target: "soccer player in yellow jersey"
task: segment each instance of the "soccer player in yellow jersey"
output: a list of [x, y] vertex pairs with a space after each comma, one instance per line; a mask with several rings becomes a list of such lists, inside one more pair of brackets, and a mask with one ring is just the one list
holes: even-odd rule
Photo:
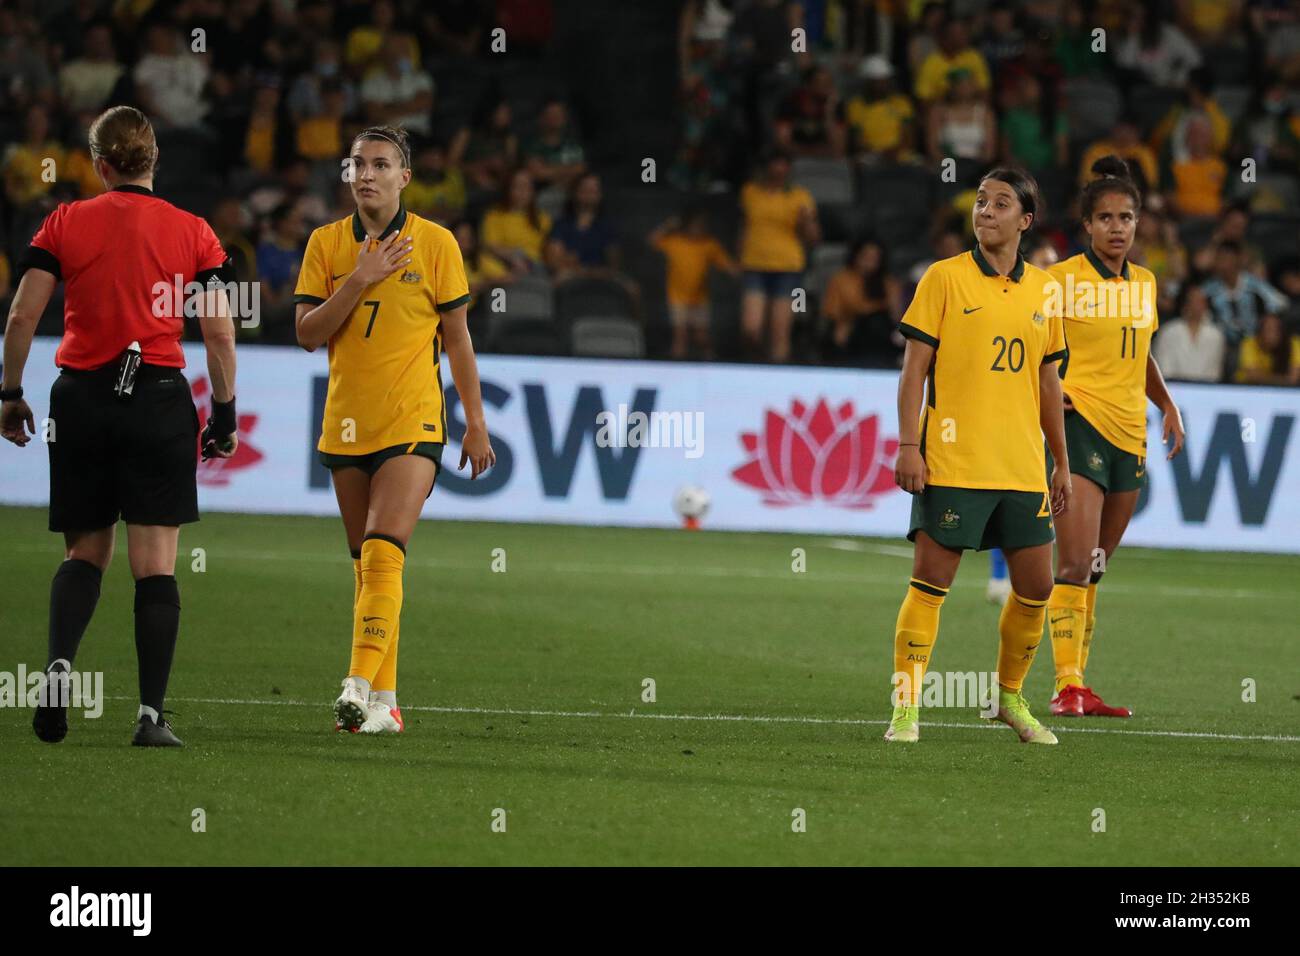
[[357, 210], [352, 216], [315, 229], [309, 239], [295, 292], [297, 341], [309, 351], [328, 344], [329, 385], [318, 452], [322, 463], [330, 469], [355, 569], [351, 664], [334, 709], [337, 728], [368, 733], [399, 732], [403, 726], [396, 698], [396, 674], [402, 601], [402, 576], [407, 544], [438, 473], [447, 436], [439, 358], [445, 348], [467, 419], [459, 467], [471, 462], [473, 479], [496, 461], [484, 423], [479, 378], [466, 320], [469, 291], [459, 247], [449, 230], [406, 211], [400, 194], [411, 178], [409, 148], [403, 130], [372, 126], [356, 136], [348, 163]]
[[1087, 250], [1050, 268], [1059, 288], [1071, 358], [1063, 376], [1066, 440], [1071, 471], [1078, 477], [1070, 512], [1058, 521], [1057, 569], [1047, 614], [1056, 671], [1056, 693], [1050, 711], [1057, 716], [1132, 716], [1127, 708], [1109, 706], [1082, 681], [1094, 630], [1097, 585], [1134, 512], [1146, 474], [1147, 442], [1146, 402], [1149, 397], [1163, 413], [1162, 438], [1171, 459], [1181, 450], [1185, 436], [1181, 419], [1149, 346], [1158, 326], [1156, 280], [1151, 271], [1128, 261], [1142, 200], [1123, 159], [1109, 155], [1098, 160], [1091, 169], [1098, 176], [1083, 189], [1080, 212], [1089, 243]]
[[[1039, 211], [1035, 180], [1020, 170], [999, 168], [980, 181], [972, 214], [977, 243], [974, 249], [928, 267], [899, 329], [907, 340], [898, 393], [900, 444], [895, 477], [900, 487], [914, 495], [909, 538], [915, 545], [912, 577], [897, 620], [894, 647], [894, 711], [885, 740], [910, 743], [918, 740], [921, 686], [936, 643], [941, 609], [965, 549], [1002, 548], [1013, 587], [999, 620], [997, 720], [1010, 725], [1025, 743], [1056, 744], [1056, 737], [1032, 716], [1020, 690], [1043, 634], [1045, 606], [1052, 589], [1052, 516], [1066, 510], [1071, 488], [1064, 433], [1058, 365], [1069, 357], [1060, 319], [1049, 303], [1050, 274], [1024, 261], [1018, 245]], [[1044, 435], [1057, 461], [1048, 482], [1044, 453]]]

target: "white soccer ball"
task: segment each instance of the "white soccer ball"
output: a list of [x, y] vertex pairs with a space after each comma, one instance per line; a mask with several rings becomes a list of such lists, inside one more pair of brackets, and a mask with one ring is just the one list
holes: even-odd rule
[[697, 519], [701, 518], [707, 513], [711, 501], [709, 493], [701, 487], [694, 485], [685, 485], [677, 490], [673, 500], [673, 507], [680, 517]]

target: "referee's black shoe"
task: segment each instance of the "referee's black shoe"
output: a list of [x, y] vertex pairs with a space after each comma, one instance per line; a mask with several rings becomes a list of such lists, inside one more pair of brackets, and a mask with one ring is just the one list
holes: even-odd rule
[[184, 744], [173, 732], [170, 725], [165, 719], [161, 719], [156, 723], [146, 715], [139, 718], [132, 740], [132, 746], [151, 747], [180, 747]]
[[[60, 662], [56, 662], [47, 673], [34, 713], [33, 722], [33, 730], [40, 740], [47, 743], [59, 743], [66, 737], [68, 729], [67, 718], [67, 670], [54, 670]], [[56, 678], [53, 682], [50, 677], [51, 673]]]
[[38, 705], [35, 709], [33, 721], [33, 729], [37, 737], [42, 741], [48, 743], [59, 743], [66, 737], [68, 729], [66, 709], [61, 707], [47, 707]]

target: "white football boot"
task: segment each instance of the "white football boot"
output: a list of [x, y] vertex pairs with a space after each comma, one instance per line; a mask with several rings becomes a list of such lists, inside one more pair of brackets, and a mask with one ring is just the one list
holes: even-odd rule
[[404, 728], [404, 723], [398, 708], [389, 708], [384, 702], [373, 699], [368, 703], [368, 717], [360, 727], [359, 732], [368, 734], [401, 733]]
[[345, 730], [355, 732], [361, 728], [369, 716], [366, 696], [358, 687], [350, 676], [343, 681], [341, 694], [334, 703], [334, 712], [336, 719], [336, 729], [340, 731]]

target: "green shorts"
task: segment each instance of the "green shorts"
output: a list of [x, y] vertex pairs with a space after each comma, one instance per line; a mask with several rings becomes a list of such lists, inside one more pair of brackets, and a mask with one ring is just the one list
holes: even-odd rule
[[[435, 465], [434, 484], [441, 471], [441, 457], [444, 447], [444, 443], [428, 442], [417, 442], [391, 446], [374, 452], [360, 455], [343, 455], [317, 451], [318, 459], [323, 466], [331, 471], [342, 468], [351, 467], [359, 468], [372, 477], [382, 464], [393, 458], [405, 455], [415, 455], [427, 458], [433, 461]], [[434, 487], [431, 483], [429, 495]]]
[[[1109, 441], [1076, 410], [1070, 410], [1065, 413], [1065, 433], [1071, 473], [1091, 480], [1108, 493], [1140, 490], [1145, 484], [1145, 457], [1122, 450]], [[1050, 451], [1047, 456], [1049, 474], [1052, 467]]]
[[1049, 496], [1044, 492], [990, 490], [929, 485], [913, 499], [908, 540], [915, 541], [917, 532], [923, 530], [936, 542], [948, 548], [986, 550], [993, 548], [1012, 549], [1035, 546], [1053, 542], [1054, 535]]

